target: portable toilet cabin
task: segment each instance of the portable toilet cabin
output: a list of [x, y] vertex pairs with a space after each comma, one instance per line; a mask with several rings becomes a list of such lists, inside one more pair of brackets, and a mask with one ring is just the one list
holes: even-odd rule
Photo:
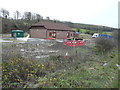
[[20, 38], [24, 37], [24, 31], [22, 30], [12, 30], [11, 32], [11, 36], [14, 38]]

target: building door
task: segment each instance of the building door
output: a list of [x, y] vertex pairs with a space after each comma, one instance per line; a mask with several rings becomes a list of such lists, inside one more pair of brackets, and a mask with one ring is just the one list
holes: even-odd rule
[[13, 33], [13, 37], [16, 38], [17, 36], [17, 34], [15, 33]]
[[73, 33], [70, 33], [70, 38], [73, 38]]
[[49, 32], [49, 37], [52, 37], [52, 32]]
[[67, 38], [70, 38], [70, 32], [67, 32]]
[[52, 35], [53, 38], [56, 38], [56, 32], [53, 32]]

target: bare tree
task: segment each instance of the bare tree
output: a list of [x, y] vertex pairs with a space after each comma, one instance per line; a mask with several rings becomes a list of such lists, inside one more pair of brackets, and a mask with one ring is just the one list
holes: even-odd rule
[[32, 19], [32, 13], [30, 12], [24, 12], [23, 19], [30, 20]]
[[38, 22], [44, 18], [39, 14], [36, 14], [36, 17]]
[[2, 17], [7, 18], [8, 18], [9, 14], [9, 11], [3, 8], [0, 10], [0, 12], [2, 15]]
[[33, 13], [31, 13], [31, 14], [31, 19], [37, 21], [38, 22], [44, 18], [39, 14]]
[[46, 18], [49, 22], [50, 18], [50, 17], [46, 17]]
[[32, 20], [36, 20], [36, 14], [34, 13], [32, 13], [32, 17], [31, 15]]
[[15, 19], [18, 19], [20, 16], [21, 15], [19, 11], [16, 10], [16, 12], [14, 14]]
[[28, 12], [27, 15], [27, 19], [30, 20], [31, 20], [32, 13], [30, 12]]

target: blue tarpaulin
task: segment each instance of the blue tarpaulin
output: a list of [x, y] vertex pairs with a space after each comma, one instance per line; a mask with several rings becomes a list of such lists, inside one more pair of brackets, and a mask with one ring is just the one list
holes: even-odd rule
[[99, 34], [99, 37], [111, 38], [113, 38], [113, 36], [105, 35]]

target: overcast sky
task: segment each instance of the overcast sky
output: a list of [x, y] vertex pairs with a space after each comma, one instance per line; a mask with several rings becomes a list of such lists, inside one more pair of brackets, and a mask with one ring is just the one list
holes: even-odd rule
[[81, 23], [90, 24], [101, 25], [113, 27], [117, 28], [118, 26], [118, 4], [119, 0], [1, 0], [0, 3], [0, 8], [4, 8], [10, 12], [11, 16], [14, 16], [12, 15], [17, 9], [20, 13], [21, 12], [29, 11], [33, 13], [38, 13], [44, 17], [45, 19], [48, 15], [51, 19], [57, 19], [61, 21], [70, 21], [76, 23]]

